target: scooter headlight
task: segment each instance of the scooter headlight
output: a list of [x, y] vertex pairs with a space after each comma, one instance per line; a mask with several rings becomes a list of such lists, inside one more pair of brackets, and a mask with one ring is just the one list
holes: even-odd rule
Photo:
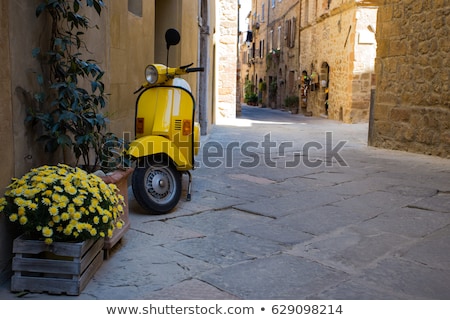
[[150, 65], [146, 67], [145, 72], [145, 76], [148, 83], [152, 85], [153, 84], [155, 84], [158, 80], [158, 71], [155, 66], [151, 65]]

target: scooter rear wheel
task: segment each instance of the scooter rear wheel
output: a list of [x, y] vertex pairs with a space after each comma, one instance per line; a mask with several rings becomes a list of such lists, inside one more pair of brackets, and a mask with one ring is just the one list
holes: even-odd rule
[[133, 173], [132, 180], [132, 188], [136, 200], [142, 208], [152, 214], [162, 214], [167, 213], [173, 209], [180, 200], [182, 184], [181, 183], [181, 175], [170, 162], [155, 157], [151, 157], [139, 162]]

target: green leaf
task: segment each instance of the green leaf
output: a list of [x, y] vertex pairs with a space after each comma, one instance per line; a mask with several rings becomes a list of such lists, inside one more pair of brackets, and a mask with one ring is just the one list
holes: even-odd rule
[[36, 17], [39, 17], [42, 12], [46, 9], [46, 3], [42, 3], [37, 7], [36, 12]]
[[74, 0], [73, 8], [75, 12], [78, 12], [80, 8], [80, 5], [79, 0]]
[[63, 145], [68, 146], [72, 145], [72, 141], [69, 136], [68, 136], [64, 134], [60, 135], [57, 139], [57, 142], [59, 145]]
[[45, 149], [43, 149], [47, 152], [51, 152], [52, 153], [56, 151], [58, 149], [59, 145], [56, 139], [53, 138], [53, 139], [48, 140], [46, 144], [45, 145]]

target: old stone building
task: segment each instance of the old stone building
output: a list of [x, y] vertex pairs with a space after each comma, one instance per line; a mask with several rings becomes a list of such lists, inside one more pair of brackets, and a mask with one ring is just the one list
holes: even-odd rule
[[[89, 17], [99, 28], [94, 28], [86, 34], [86, 43], [95, 60], [99, 62], [105, 73], [104, 81], [108, 95], [107, 112], [110, 121], [108, 130], [131, 139], [134, 131], [135, 90], [145, 81], [144, 70], [147, 65], [154, 62], [165, 63], [166, 46], [163, 40], [166, 28], [177, 28], [181, 35], [181, 43], [170, 50], [170, 65], [183, 65], [191, 63], [205, 67], [205, 72], [185, 76], [190, 83], [198, 103], [198, 116], [204, 134], [210, 125], [235, 116], [236, 104], [237, 17], [237, 5], [235, 0], [113, 0], [107, 0], [100, 18], [94, 15]], [[0, 81], [3, 89], [0, 95], [0, 130], [2, 137], [0, 165], [2, 169], [0, 184], [1, 191], [10, 183], [11, 178], [21, 176], [30, 169], [45, 164], [52, 164], [65, 161], [62, 154], [47, 154], [43, 152], [43, 146], [36, 142], [37, 133], [24, 125], [26, 106], [32, 99], [37, 87], [35, 72], [41, 68], [38, 61], [32, 57], [33, 48], [45, 45], [49, 30], [48, 21], [44, 16], [36, 18], [36, 9], [42, 0], [0, 0], [0, 57], [3, 65], [0, 72]], [[0, 281], [7, 277], [11, 253], [12, 236], [5, 219], [2, 215], [0, 221]]]
[[383, 1], [379, 9], [377, 35], [378, 46], [376, 63], [377, 85], [375, 103], [369, 134], [369, 144], [373, 146], [427, 154], [450, 158], [450, 16], [450, 1], [417, 1]]
[[247, 73], [242, 76], [249, 80], [258, 96], [260, 104], [295, 111], [292, 105], [301, 105], [301, 112], [316, 116], [323, 116], [349, 123], [368, 122], [371, 94], [371, 90], [375, 88], [375, 76], [374, 67], [376, 51], [376, 42], [375, 37], [377, 13], [376, 1], [345, 0], [341, 1], [322, 0], [318, 1], [304, 0], [253, 0], [252, 12], [249, 17], [249, 27], [252, 37], [247, 47], [243, 46], [248, 67], [242, 69]]
[[329, 118], [349, 123], [368, 122], [371, 90], [375, 85], [374, 68], [376, 49], [375, 33], [376, 27], [377, 7], [370, 1], [357, 1], [353, 0], [335, 1], [324, 0], [320, 1], [302, 0], [300, 23], [300, 62], [302, 71], [306, 71], [311, 81], [306, 97], [306, 109], [316, 116], [325, 115]]
[[257, 101], [259, 105], [275, 108], [286, 108], [286, 98], [298, 96], [299, 63], [298, 56], [299, 44], [297, 23], [300, 5], [299, 1], [282, 1], [252, 0], [252, 11], [248, 17], [249, 26], [247, 34], [241, 47], [243, 63], [243, 87], [247, 86], [247, 95], [250, 90], [257, 96]]

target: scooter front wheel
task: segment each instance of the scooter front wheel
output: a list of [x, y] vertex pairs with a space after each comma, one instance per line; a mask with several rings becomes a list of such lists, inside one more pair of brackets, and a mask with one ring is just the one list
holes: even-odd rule
[[181, 183], [181, 175], [171, 163], [157, 159], [151, 158], [140, 162], [133, 172], [132, 181], [132, 188], [136, 200], [142, 208], [152, 214], [162, 214], [167, 213], [173, 209], [180, 200], [182, 184]]

